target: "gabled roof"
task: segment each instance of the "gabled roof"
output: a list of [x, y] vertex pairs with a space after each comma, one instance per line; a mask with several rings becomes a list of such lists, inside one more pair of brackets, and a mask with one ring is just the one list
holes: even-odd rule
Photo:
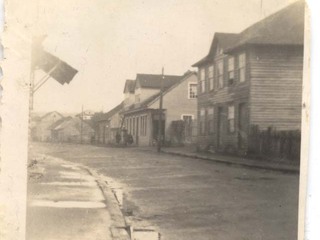
[[238, 34], [234, 33], [215, 33], [208, 55], [191, 66], [195, 67], [199, 66], [213, 59], [215, 54], [215, 50], [218, 45], [227, 53], [246, 44], [275, 45], [304, 45], [304, 19], [305, 1], [300, 0], [279, 11], [250, 26]]
[[215, 55], [216, 49], [218, 45], [223, 50], [228, 48], [234, 44], [238, 39], [238, 34], [234, 33], [228, 33], [216, 32], [214, 35], [211, 46], [209, 52], [206, 57], [205, 57], [196, 63], [192, 65], [192, 67], [196, 67], [208, 61], [213, 60], [213, 59]]
[[[136, 79], [136, 85], [140, 86], [142, 88], [147, 88], [160, 89], [161, 87], [162, 75], [160, 74], [137, 74]], [[172, 86], [173, 85], [178, 81], [180, 80], [182, 76], [172, 75], [164, 75], [163, 88], [165, 89]]]
[[51, 129], [51, 130], [60, 131], [64, 129], [66, 129], [70, 127], [74, 127], [76, 130], [80, 132], [81, 130], [81, 125], [83, 129], [92, 129], [92, 128], [87, 122], [83, 120], [79, 117], [70, 117], [63, 119], [63, 121], [62, 121]]
[[238, 39], [235, 43], [231, 45], [227, 51], [229, 51], [238, 47], [245, 44], [288, 45], [304, 45], [304, 23], [305, 1], [300, 0], [273, 14], [258, 22], [249, 27], [240, 33]]
[[43, 115], [40, 120], [41, 120], [47, 117], [48, 116], [52, 115], [50, 114], [55, 114], [61, 116], [59, 117], [63, 117], [63, 115], [56, 111], [51, 111], [53, 112], [49, 112]]
[[135, 91], [135, 87], [136, 81], [134, 80], [126, 80], [124, 88], [124, 92], [123, 90], [124, 94], [125, 92], [134, 93]]
[[[159, 92], [155, 94], [146, 99], [141, 102], [137, 104], [132, 104], [128, 109], [124, 111], [124, 113], [129, 112], [133, 112], [141, 110], [146, 109], [153, 103], [158, 100], [160, 96], [160, 92]], [[164, 96], [169, 92], [176, 87], [185, 80], [192, 75], [197, 75], [197, 73], [193, 71], [188, 71], [181, 77], [180, 77], [179, 81], [177, 81], [172, 85], [171, 86], [166, 88], [163, 92], [163, 96]]]
[[101, 121], [105, 121], [107, 120], [117, 113], [121, 111], [123, 109], [124, 103], [122, 102], [115, 107], [106, 113], [101, 116], [102, 117], [98, 119], [100, 120], [96, 120], [99, 122]]
[[64, 122], [69, 120], [73, 117], [68, 116], [70, 117], [64, 117], [55, 122], [50, 126], [49, 125], [48, 130], [53, 130]]

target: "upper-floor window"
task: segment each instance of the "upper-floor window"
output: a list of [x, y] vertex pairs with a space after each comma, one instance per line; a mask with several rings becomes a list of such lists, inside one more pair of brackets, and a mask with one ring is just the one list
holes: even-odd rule
[[218, 88], [223, 88], [223, 84], [224, 86], [223, 81], [223, 62], [222, 60], [218, 62], [217, 65], [218, 69], [217, 70], [218, 84]]
[[245, 71], [246, 61], [246, 57], [245, 53], [243, 53], [238, 56], [238, 68], [239, 80], [240, 82], [244, 82], [245, 80]]
[[205, 76], [206, 78], [205, 70], [203, 67], [200, 71], [200, 90], [202, 93], [205, 92]]
[[235, 61], [234, 57], [230, 57], [228, 60], [228, 84], [231, 85], [234, 83], [234, 74], [235, 76], [234, 71]]
[[229, 133], [233, 133], [235, 130], [235, 109], [234, 105], [230, 105], [229, 107], [228, 105], [228, 129]]
[[189, 83], [188, 93], [188, 97], [189, 99], [193, 99], [197, 98], [197, 83]]
[[209, 90], [213, 90], [214, 88], [214, 65], [210, 65], [208, 68], [208, 72], [209, 84]]

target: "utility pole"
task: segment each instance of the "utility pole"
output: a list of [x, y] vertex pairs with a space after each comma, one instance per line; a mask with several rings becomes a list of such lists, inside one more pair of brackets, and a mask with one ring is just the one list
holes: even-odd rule
[[164, 71], [164, 67], [162, 67], [162, 75], [160, 87], [160, 91], [159, 108], [159, 114], [158, 131], [158, 138], [157, 151], [159, 152], [161, 151], [162, 139], [162, 121], [163, 103], [163, 91]]
[[80, 128], [80, 142], [82, 145], [83, 141], [83, 104], [82, 107], [81, 115]]

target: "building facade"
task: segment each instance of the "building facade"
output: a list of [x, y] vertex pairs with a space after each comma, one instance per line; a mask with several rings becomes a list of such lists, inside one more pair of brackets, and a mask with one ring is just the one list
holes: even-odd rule
[[58, 112], [54, 111], [52, 112], [46, 113], [46, 114], [39, 118], [32, 120], [31, 125], [31, 134], [32, 140], [37, 141], [51, 141], [51, 131], [50, 127], [57, 121], [58, 121], [63, 118], [63, 115]]
[[122, 127], [120, 126], [124, 123], [122, 123], [122, 116], [121, 118], [120, 113], [122, 110], [125, 102], [121, 102], [121, 103], [112, 109], [108, 112], [104, 114], [98, 119], [97, 124], [97, 128], [95, 133], [96, 137], [96, 142], [99, 144], [112, 144], [116, 143], [116, 136], [118, 132], [120, 134]]
[[272, 128], [279, 130], [299, 130], [301, 121], [303, 55], [304, 13], [304, 1], [299, 1], [251, 26], [239, 34], [227, 33], [215, 33], [209, 54], [193, 66], [199, 68], [198, 81], [199, 85], [198, 92], [198, 143], [201, 148], [210, 148], [216, 151], [226, 151], [246, 153], [250, 140], [250, 131], [252, 127], [257, 127], [261, 130]]
[[[130, 105], [126, 105], [122, 113], [123, 117], [123, 126], [133, 137], [133, 141], [135, 145], [144, 146], [150, 146], [156, 144], [159, 134], [159, 129], [160, 117], [162, 121], [161, 127], [162, 131], [161, 135], [164, 142], [171, 143], [175, 140], [172, 131], [172, 122], [177, 121], [190, 121], [196, 119], [197, 97], [197, 74], [194, 72], [188, 72], [182, 76], [175, 76], [165, 75], [163, 81], [163, 110], [162, 115], [160, 115], [159, 106], [162, 75], [138, 74], [135, 84], [135, 91], [130, 94], [134, 95], [135, 102]], [[128, 93], [126, 88], [125, 91], [125, 95], [128, 99]]]

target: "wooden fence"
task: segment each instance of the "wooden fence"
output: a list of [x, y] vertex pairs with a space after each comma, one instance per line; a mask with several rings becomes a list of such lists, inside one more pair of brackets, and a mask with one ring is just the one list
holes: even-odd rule
[[266, 157], [278, 158], [298, 162], [300, 161], [301, 132], [299, 130], [293, 131], [278, 131], [275, 129], [270, 127], [267, 130], [261, 131], [258, 126], [251, 126], [249, 136], [249, 140], [248, 153], [251, 154]]
[[187, 122], [186, 122], [182, 120], [178, 120], [176, 121], [172, 121], [170, 128], [169, 134], [170, 136], [170, 144], [173, 145], [180, 145], [191, 144], [195, 142], [196, 142], [197, 136], [197, 122], [194, 120]]

